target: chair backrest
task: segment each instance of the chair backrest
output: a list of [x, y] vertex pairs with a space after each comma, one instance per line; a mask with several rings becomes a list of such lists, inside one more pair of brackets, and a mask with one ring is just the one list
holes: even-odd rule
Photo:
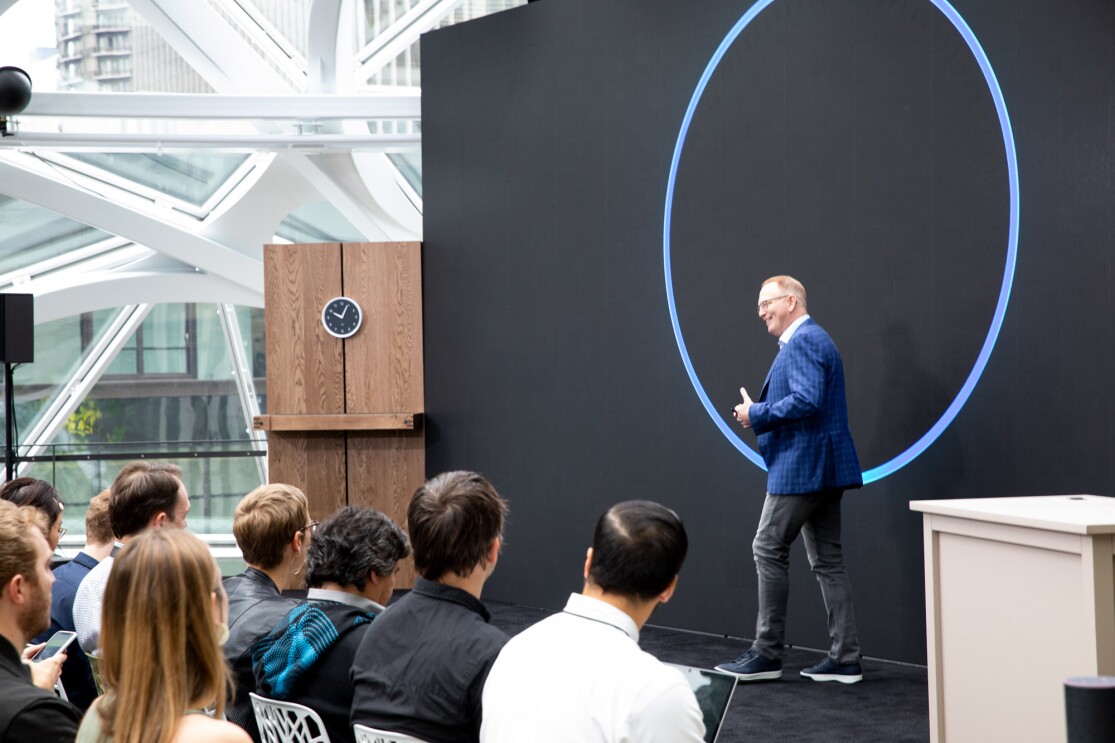
[[261, 738], [264, 743], [331, 743], [320, 716], [311, 708], [295, 703], [269, 699], [250, 691], [250, 697], [253, 709], [261, 734]]
[[425, 741], [405, 734], [386, 731], [358, 724], [355, 724], [354, 729], [356, 743], [426, 743]]

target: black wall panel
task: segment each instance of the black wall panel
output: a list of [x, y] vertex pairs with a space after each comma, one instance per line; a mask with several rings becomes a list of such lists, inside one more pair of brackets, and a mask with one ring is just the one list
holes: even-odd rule
[[[678, 594], [651, 621], [703, 631], [751, 637], [756, 601], [751, 546], [766, 475], [744, 458], [709, 418], [690, 382], [671, 326], [663, 252], [663, 221], [671, 159], [690, 97], [714, 50], [750, 4], [727, 0], [546, 0], [423, 36], [424, 271], [428, 469], [470, 468], [486, 473], [512, 504], [504, 554], [486, 595], [556, 609], [580, 584], [583, 558], [597, 515], [616, 500], [648, 497], [676, 508], [686, 520], [692, 545]], [[678, 319], [694, 370], [724, 421], [742, 385], [757, 394], [776, 347], [754, 315], [759, 283], [773, 273], [792, 273], [805, 283], [811, 312], [841, 346], [848, 376], [851, 423], [864, 467], [873, 469], [907, 449], [939, 419], [968, 378], [993, 319], [1007, 256], [1010, 197], [1000, 121], [979, 65], [956, 29], [929, 0], [777, 0], [758, 15], [727, 50], [695, 109], [679, 164], [672, 210], [671, 267]], [[995, 350], [965, 407], [931, 447], [905, 468], [845, 497], [845, 543], [866, 655], [922, 662], [925, 655], [921, 524], [909, 500], [1115, 491], [1115, 432], [1111, 394], [1115, 167], [1115, 6], [1105, 1], [958, 0], [953, 4], [978, 38], [999, 80], [1017, 144], [1021, 215], [1014, 289]], [[797, 548], [787, 640], [809, 647], [828, 647], [819, 592]]]

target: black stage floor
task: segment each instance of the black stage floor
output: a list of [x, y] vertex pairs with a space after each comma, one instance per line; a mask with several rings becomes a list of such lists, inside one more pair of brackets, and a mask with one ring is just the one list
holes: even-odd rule
[[[744, 741], [765, 743], [825, 741], [899, 743], [928, 741], [929, 736], [927, 670], [923, 667], [871, 659], [863, 660], [864, 680], [858, 684], [819, 683], [800, 677], [797, 671], [818, 661], [823, 653], [790, 647], [784, 658], [784, 674], [782, 680], [738, 685], [719, 740], [725, 743]], [[750, 644], [745, 640], [646, 626], [641, 634], [640, 646], [663, 661], [710, 668], [723, 661], [732, 659]], [[492, 615], [492, 623], [512, 635], [549, 615], [550, 611], [485, 600]], [[541, 673], [546, 659], [539, 659]]]

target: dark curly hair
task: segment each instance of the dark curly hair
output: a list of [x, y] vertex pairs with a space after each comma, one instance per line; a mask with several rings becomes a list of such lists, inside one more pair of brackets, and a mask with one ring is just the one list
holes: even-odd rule
[[382, 513], [372, 508], [356, 506], [346, 506], [324, 521], [313, 534], [306, 558], [306, 585], [315, 589], [327, 582], [334, 582], [343, 586], [351, 585], [363, 592], [369, 573], [373, 572], [379, 576], [388, 576], [394, 573], [396, 563], [410, 554], [409, 542], [400, 527]]

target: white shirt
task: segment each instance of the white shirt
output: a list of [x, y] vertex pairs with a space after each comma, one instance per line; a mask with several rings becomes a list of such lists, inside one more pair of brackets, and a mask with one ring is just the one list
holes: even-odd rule
[[114, 560], [113, 556], [109, 555], [99, 562], [82, 580], [75, 595], [73, 606], [73, 619], [78, 643], [87, 654], [98, 651], [104, 591]]
[[804, 322], [810, 318], [810, 314], [805, 314], [792, 322], [781, 335], [778, 340], [780, 348], [789, 342], [793, 335]]
[[679, 671], [663, 664], [637, 646], [638, 632], [633, 620], [625, 613], [604, 602], [574, 593], [562, 613], [552, 615], [512, 638], [498, 656], [487, 679], [482, 696], [481, 743], [570, 743], [702, 743], [706, 729], [695, 696]]

